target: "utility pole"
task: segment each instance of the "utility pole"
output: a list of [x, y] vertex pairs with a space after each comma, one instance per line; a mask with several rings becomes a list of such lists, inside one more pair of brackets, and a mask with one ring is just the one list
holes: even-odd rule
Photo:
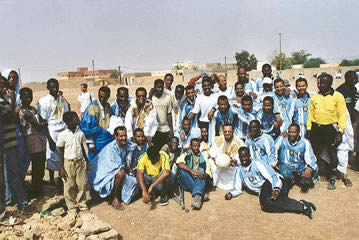
[[280, 67], [279, 71], [281, 72], [282, 68], [282, 55], [281, 44], [281, 40], [283, 33], [280, 32], [278, 33], [279, 37], [279, 61]]
[[119, 75], [119, 79], [121, 81], [119, 81], [121, 85], [122, 83], [121, 71], [121, 67], [119, 65], [118, 67]]
[[225, 76], [227, 79], [227, 68], [226, 59], [226, 55], [224, 60], [225, 68]]
[[20, 85], [22, 83], [22, 79], [21, 75], [20, 68], [18, 68], [19, 80]]
[[95, 85], [96, 76], [94, 70], [95, 72], [95, 64], [93, 59], [92, 62], [92, 68], [94, 80], [94, 83], [93, 84]]

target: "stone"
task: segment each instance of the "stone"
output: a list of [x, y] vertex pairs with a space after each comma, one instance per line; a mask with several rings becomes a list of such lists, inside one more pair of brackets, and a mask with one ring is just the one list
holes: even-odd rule
[[26, 230], [24, 233], [24, 239], [29, 240], [27, 239], [32, 240], [33, 240], [35, 236], [35, 234], [30, 230]]
[[84, 235], [79, 235], [79, 236], [78, 240], [85, 240], [86, 238], [86, 236]]
[[60, 196], [58, 196], [53, 198], [52, 198], [48, 200], [44, 203], [42, 207], [42, 211], [50, 210], [55, 207], [58, 206], [62, 205], [64, 201], [64, 198]]
[[78, 218], [74, 226], [74, 228], [81, 228], [82, 224], [83, 226], [83, 222], [82, 218]]
[[59, 224], [59, 227], [64, 230], [66, 230], [66, 231], [71, 229], [74, 225], [76, 223], [77, 213], [73, 212], [70, 212], [69, 214], [64, 217], [62, 223]]
[[86, 213], [82, 215], [81, 218], [84, 222], [88, 220], [94, 220], [99, 218], [95, 215], [91, 213]]
[[99, 219], [92, 219], [90, 220], [84, 221], [82, 226], [80, 229], [80, 233], [81, 233], [88, 236], [89, 235], [95, 234], [101, 232], [107, 231], [111, 229], [111, 227], [105, 222]]
[[30, 217], [31, 221], [34, 220], [40, 220], [41, 219], [41, 215], [38, 213], [34, 213], [36, 214], [33, 214], [31, 218]]
[[99, 239], [97, 235], [91, 235], [87, 237], [86, 240], [98, 240]]
[[99, 234], [98, 235], [99, 238], [103, 240], [109, 240], [118, 239], [119, 234], [116, 230], [112, 229], [108, 230], [110, 231], [103, 232]]
[[65, 214], [65, 210], [61, 207], [61, 208], [54, 209], [51, 213], [52, 216], [63, 216]]

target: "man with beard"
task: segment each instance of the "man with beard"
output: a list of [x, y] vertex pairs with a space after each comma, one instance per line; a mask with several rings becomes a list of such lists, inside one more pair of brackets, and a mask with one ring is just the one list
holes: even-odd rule
[[145, 88], [141, 87], [136, 89], [136, 100], [134, 104], [133, 102], [131, 107], [127, 110], [125, 120], [125, 124], [127, 132], [129, 138], [133, 137], [134, 129], [138, 128], [143, 129], [146, 141], [150, 143], [157, 130], [158, 126], [156, 111], [151, 101], [152, 100], [147, 99], [147, 92]]
[[314, 152], [317, 158], [319, 158], [322, 150], [326, 148], [328, 152], [330, 160], [330, 165], [328, 189], [332, 190], [336, 189], [335, 185], [336, 171], [338, 163], [337, 148], [342, 142], [343, 138], [343, 133], [346, 127], [348, 118], [346, 105], [343, 95], [332, 88], [333, 78], [330, 74], [321, 74], [319, 88], [319, 93], [315, 94], [311, 99], [307, 123], [307, 138], [311, 140]]
[[122, 119], [123, 123], [125, 120], [126, 112], [130, 106], [128, 89], [125, 87], [121, 87], [117, 89], [117, 99], [112, 102], [111, 106], [112, 112], [112, 116], [118, 117]]
[[[236, 166], [238, 161], [238, 149], [244, 145], [243, 141], [233, 135], [234, 128], [230, 123], [226, 123], [223, 128], [223, 135], [215, 137], [212, 145], [209, 152], [209, 161], [213, 178], [213, 185], [225, 190], [229, 190], [232, 186], [232, 182], [235, 169], [233, 166]], [[229, 162], [225, 162], [229, 159]]]
[[280, 172], [289, 185], [290, 186], [298, 184], [304, 193], [308, 192], [309, 188], [314, 186], [314, 179], [316, 179], [318, 175], [318, 167], [316, 163], [317, 161], [315, 156], [311, 145], [309, 141], [302, 136], [299, 135], [300, 131], [300, 128], [298, 124], [291, 124], [288, 129], [288, 137], [286, 138], [281, 137], [279, 140], [280, 142], [279, 152]]
[[288, 197], [289, 189], [285, 182], [281, 178], [281, 176], [277, 173], [266, 163], [252, 160], [247, 147], [241, 147], [239, 150], [240, 165], [236, 169], [233, 182], [233, 188], [225, 195], [225, 199], [229, 200], [240, 195], [245, 187], [250, 192], [259, 195], [260, 204], [263, 211], [273, 213], [280, 213], [287, 212], [300, 213], [312, 219], [313, 217], [313, 213], [316, 209], [316, 206], [312, 203], [304, 200], [298, 201]]

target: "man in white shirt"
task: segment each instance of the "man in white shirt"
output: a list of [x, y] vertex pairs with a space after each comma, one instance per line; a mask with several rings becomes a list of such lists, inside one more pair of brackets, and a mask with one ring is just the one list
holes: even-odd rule
[[84, 83], [82, 84], [81, 85], [81, 92], [79, 96], [78, 97], [78, 103], [79, 101], [81, 105], [80, 109], [81, 115], [81, 118], [83, 114], [90, 103], [95, 100], [94, 95], [93, 97], [92, 93], [88, 92], [88, 85]]
[[201, 113], [199, 120], [199, 127], [202, 128], [204, 127], [208, 129], [209, 125], [209, 121], [208, 114], [213, 107], [216, 106], [217, 102], [218, 95], [217, 94], [213, 94], [212, 89], [212, 80], [208, 77], [204, 77], [202, 81], [202, 84], [203, 94], [198, 95], [194, 107], [188, 117], [189, 121], [190, 120], [196, 116], [194, 115]]

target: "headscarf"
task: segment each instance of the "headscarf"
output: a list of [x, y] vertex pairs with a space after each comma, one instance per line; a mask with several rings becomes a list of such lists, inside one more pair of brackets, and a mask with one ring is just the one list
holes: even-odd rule
[[[16, 100], [15, 105], [17, 106], [21, 104], [20, 93], [20, 80], [19, 78], [15, 87], [15, 98]], [[11, 72], [16, 72], [18, 74], [14, 69], [9, 68], [7, 69], [6, 69], [2, 71], [1, 72], [2, 76], [4, 76], [8, 81], [8, 78]]]

